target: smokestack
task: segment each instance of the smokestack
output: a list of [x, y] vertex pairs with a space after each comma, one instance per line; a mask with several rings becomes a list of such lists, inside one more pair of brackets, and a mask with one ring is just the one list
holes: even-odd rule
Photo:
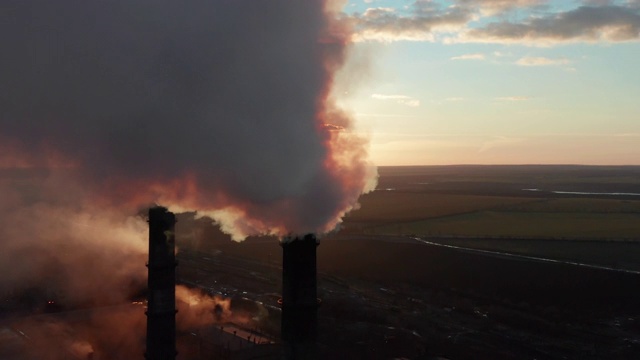
[[281, 334], [284, 347], [284, 354], [286, 359], [316, 359], [317, 311], [318, 306], [317, 289], [316, 248], [318, 244], [316, 237], [312, 233], [300, 238], [285, 238], [281, 243], [283, 250], [283, 264], [282, 311]]
[[149, 247], [148, 278], [147, 336], [145, 358], [149, 360], [164, 360], [175, 359], [177, 354], [176, 347], [176, 325], [175, 316], [176, 312], [175, 301], [175, 268], [177, 264], [175, 260], [175, 244], [174, 231], [176, 219], [174, 213], [168, 212], [166, 208], [157, 206], [149, 209]]

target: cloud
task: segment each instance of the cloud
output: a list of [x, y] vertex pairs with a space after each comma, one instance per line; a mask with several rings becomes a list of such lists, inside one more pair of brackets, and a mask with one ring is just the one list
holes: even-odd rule
[[468, 7], [477, 8], [489, 14], [501, 12], [516, 8], [522, 8], [538, 6], [542, 5], [548, 2], [548, 0], [457, 0], [456, 3], [461, 6]]
[[508, 96], [506, 97], [498, 97], [494, 98], [494, 100], [499, 101], [505, 101], [512, 102], [525, 101], [530, 100], [530, 97], [522, 96]]
[[543, 57], [530, 57], [526, 56], [516, 61], [516, 64], [522, 66], [550, 66], [565, 65], [571, 62], [567, 59], [562, 58], [558, 59], [555, 59]]
[[436, 41], [435, 33], [445, 31], [452, 31], [463, 27], [471, 18], [471, 13], [462, 7], [450, 7], [443, 10], [435, 7], [431, 3], [423, 2], [416, 2], [413, 6], [413, 12], [408, 16], [404, 16], [398, 13], [392, 8], [369, 8], [362, 15], [354, 14], [351, 18], [356, 30], [353, 41], [379, 41], [383, 42], [400, 41]]
[[516, 144], [520, 143], [525, 140], [521, 138], [508, 137], [504, 136], [495, 136], [483, 142], [478, 150], [479, 153], [485, 152], [491, 150], [498, 148], [510, 147]]
[[603, 6], [614, 5], [615, 0], [583, 0], [583, 4], [585, 5], [592, 6]]
[[476, 53], [474, 54], [466, 54], [458, 56], [453, 57], [449, 58], [452, 60], [483, 60], [485, 59], [485, 55], [484, 54]]
[[375, 99], [382, 100], [390, 100], [400, 104], [412, 107], [416, 107], [420, 106], [420, 101], [412, 97], [404, 95], [392, 95], [376, 94], [372, 94], [371, 97]]
[[640, 11], [636, 8], [621, 6], [583, 6], [576, 9], [542, 17], [530, 18], [522, 22], [517, 23], [505, 21], [491, 23], [481, 28], [467, 29], [456, 38], [449, 40], [453, 42], [510, 43], [545, 46], [561, 43], [582, 42], [609, 42], [636, 41], [640, 40]]
[[509, 57], [513, 55], [511, 53], [507, 53], [499, 51], [494, 51], [493, 54], [494, 56], [499, 58], [504, 57]]
[[[640, 1], [629, 1], [623, 5], [614, 5], [609, 2], [590, 1], [587, 5], [564, 11], [533, 11], [543, 7], [546, 1], [538, 0], [458, 0], [455, 4], [447, 7], [437, 5], [433, 2], [417, 1], [410, 7], [408, 13], [400, 12], [392, 8], [370, 8], [362, 14], [354, 14], [349, 17], [356, 29], [353, 40], [390, 42], [395, 41], [422, 41], [450, 43], [482, 43], [523, 44], [533, 46], [547, 46], [563, 43], [588, 42], [619, 42], [640, 40]], [[502, 15], [522, 8], [531, 9], [522, 20], [508, 21], [503, 19], [520, 18]]]

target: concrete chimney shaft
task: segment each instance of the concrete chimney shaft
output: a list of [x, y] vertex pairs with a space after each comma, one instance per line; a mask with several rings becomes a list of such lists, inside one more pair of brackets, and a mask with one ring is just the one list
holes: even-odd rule
[[163, 207], [154, 207], [149, 210], [149, 248], [148, 279], [147, 333], [145, 358], [149, 360], [174, 360], [177, 354], [176, 347], [176, 324], [175, 317], [176, 313], [175, 298], [175, 269], [177, 264], [175, 260], [175, 236], [174, 232], [176, 220], [175, 215]]
[[314, 359], [317, 334], [317, 311], [318, 307], [317, 286], [316, 249], [319, 243], [312, 233], [302, 237], [284, 239], [281, 243], [283, 249], [282, 296], [282, 312], [281, 333], [286, 359]]

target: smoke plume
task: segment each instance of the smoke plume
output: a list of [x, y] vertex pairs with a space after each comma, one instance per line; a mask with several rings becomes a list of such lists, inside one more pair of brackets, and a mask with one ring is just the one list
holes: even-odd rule
[[[159, 203], [174, 211], [195, 210], [214, 219], [237, 240], [253, 234], [297, 234], [332, 231], [345, 213], [357, 205], [358, 195], [373, 188], [376, 174], [366, 159], [367, 141], [354, 133], [349, 115], [337, 106], [332, 95], [334, 76], [345, 60], [350, 29], [338, 19], [339, 3], [327, 0], [184, 0], [3, 0], [0, 24], [0, 202], [0, 301], [7, 299], [31, 312], [122, 303], [138, 291], [146, 281], [147, 223], [136, 213], [150, 204]], [[74, 312], [67, 318], [37, 317], [24, 319], [16, 326], [34, 339], [25, 351], [37, 359], [65, 359], [96, 354], [95, 359], [130, 359], [142, 355], [145, 318], [141, 307], [103, 308], [103, 312]], [[181, 330], [197, 328], [221, 321], [250, 321], [240, 310], [231, 314], [228, 300], [212, 298], [178, 286], [178, 325]]]
[[202, 328], [213, 324], [233, 321], [231, 309], [231, 299], [218, 296], [210, 296], [197, 289], [191, 289], [179, 284], [176, 288], [176, 295], [178, 311], [178, 315], [176, 318], [178, 330], [184, 331]]
[[56, 316], [42, 315], [22, 318], [11, 322], [11, 329], [24, 336], [23, 348], [20, 354], [20, 358], [29, 359], [38, 359], [57, 360], [80, 359], [113, 360], [141, 358], [144, 352], [145, 316], [142, 306], [123, 305], [123, 306], [99, 308], [91, 310], [81, 310]]
[[81, 200], [84, 196], [77, 182], [58, 170], [35, 169], [0, 169], [0, 188], [2, 199], [0, 203], [0, 271], [0, 296], [17, 295], [26, 291], [30, 295], [22, 301], [22, 305], [36, 307], [48, 300], [54, 300], [69, 306], [80, 305], [100, 305], [120, 302], [128, 298], [141, 288], [146, 282], [147, 225], [142, 218], [123, 214], [119, 209], [96, 206]]
[[[131, 214], [145, 204], [160, 203], [174, 211], [195, 210], [214, 219], [237, 240], [253, 234], [323, 233], [334, 229], [344, 214], [357, 205], [358, 195], [372, 189], [376, 176], [366, 157], [367, 141], [354, 133], [349, 116], [336, 106], [331, 94], [334, 77], [347, 56], [350, 28], [337, 16], [342, 2], [327, 0], [277, 0], [265, 1], [231, 0], [202, 1], [136, 0], [11, 0], [4, 4], [0, 29], [2, 90], [0, 94], [0, 163], [3, 185], [0, 195], [13, 200], [1, 206], [3, 214], [23, 212], [19, 217], [45, 223], [60, 220], [49, 233], [36, 225], [29, 241], [57, 243], [65, 238], [90, 239], [119, 236], [104, 231], [80, 232], [72, 224], [85, 221], [90, 228], [103, 209], [126, 224], [133, 222], [118, 214]], [[3, 215], [0, 236], [11, 238], [5, 229], [9, 224]], [[118, 248], [107, 240], [86, 240]], [[128, 225], [133, 234], [139, 234], [138, 225]], [[18, 234], [29, 227], [13, 226]], [[50, 187], [42, 188], [37, 182], [46, 182]]]
[[[85, 359], [91, 358], [104, 360], [141, 358], [144, 351], [144, 340], [146, 319], [142, 304], [125, 305], [88, 309], [56, 314], [44, 314], [11, 320], [9, 326], [13, 334], [21, 334], [22, 355], [29, 359], [48, 359], [52, 360]], [[231, 299], [208, 295], [199, 290], [179, 285], [175, 287], [178, 310], [176, 315], [177, 329], [184, 334], [199, 332], [208, 326], [232, 322], [236, 324], [248, 324], [248, 320], [243, 318], [243, 314], [234, 314], [231, 309]], [[178, 340], [178, 347], [187, 346], [182, 335]]]

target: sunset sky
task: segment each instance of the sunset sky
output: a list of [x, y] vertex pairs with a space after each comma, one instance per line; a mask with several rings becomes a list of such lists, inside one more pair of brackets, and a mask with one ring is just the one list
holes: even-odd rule
[[540, 164], [544, 163], [579, 164], [640, 164], [640, 0], [545, 1], [541, 0], [460, 0], [449, 1], [377, 0], [350, 0], [344, 10], [356, 25], [355, 46], [345, 77], [358, 85], [344, 89], [343, 105], [355, 113], [359, 128], [371, 135], [371, 157], [377, 165], [460, 164]]

